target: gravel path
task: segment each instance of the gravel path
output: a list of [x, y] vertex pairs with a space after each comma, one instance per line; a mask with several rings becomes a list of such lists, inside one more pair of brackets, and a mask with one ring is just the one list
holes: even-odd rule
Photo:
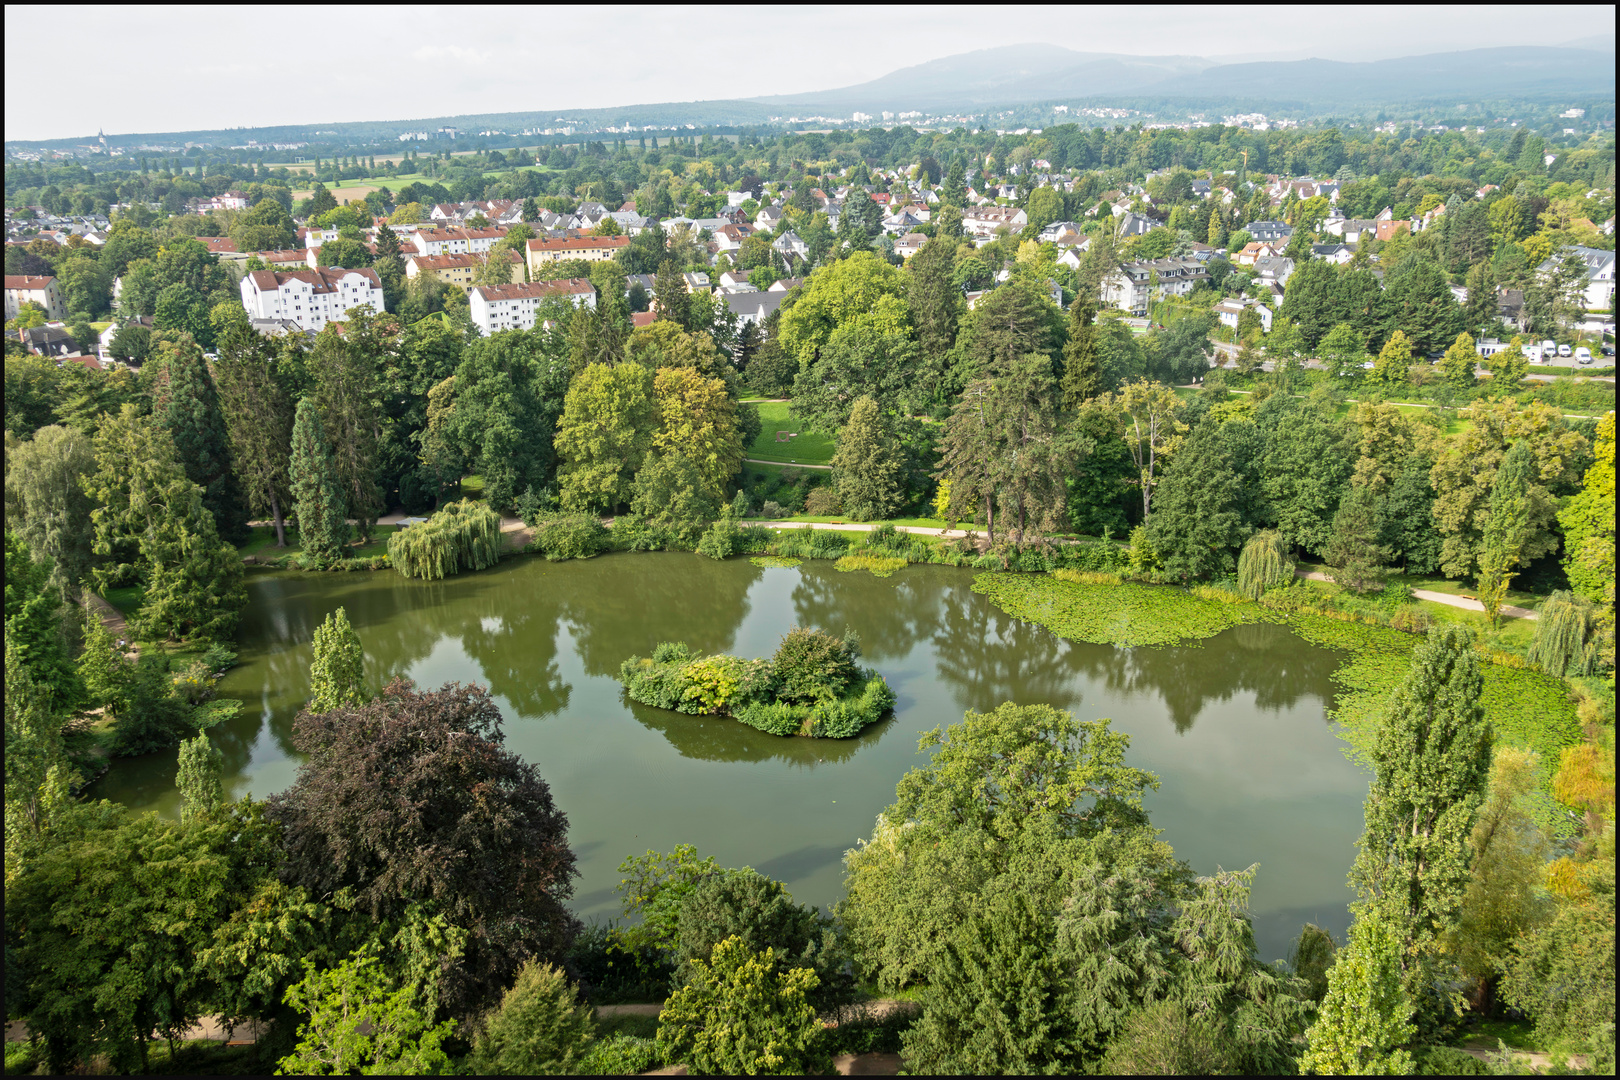
[[[1483, 604], [1476, 599], [1437, 592], [1429, 590], [1414, 589], [1411, 594], [1417, 599], [1439, 603], [1464, 610], [1483, 613], [1485, 609]], [[1536, 612], [1520, 607], [1504, 604], [1501, 608], [1501, 614], [1506, 617], [1535, 620], [1537, 616]], [[1319, 570], [1306, 573], [1299, 571], [1298, 576], [1311, 580], [1330, 582], [1334, 579]]]

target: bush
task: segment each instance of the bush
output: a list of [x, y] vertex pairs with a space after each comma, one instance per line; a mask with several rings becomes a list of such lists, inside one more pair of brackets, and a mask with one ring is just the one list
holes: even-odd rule
[[649, 945], [629, 945], [609, 924], [591, 923], [576, 937], [567, 954], [567, 966], [578, 978], [581, 993], [595, 1005], [635, 1002], [659, 1001], [667, 994], [674, 969], [662, 951]]
[[464, 500], [448, 505], [426, 521], [391, 534], [388, 546], [389, 562], [404, 576], [438, 580], [466, 570], [480, 570], [493, 565], [499, 560], [502, 545], [500, 516], [486, 504]]
[[773, 500], [767, 500], [761, 505], [759, 516], [765, 519], [779, 519], [788, 515], [782, 506], [777, 502]]
[[634, 1075], [650, 1071], [662, 1063], [656, 1040], [619, 1034], [615, 1034], [591, 1045], [577, 1066], [577, 1075]]
[[692, 981], [669, 997], [661, 1014], [657, 1041], [665, 1060], [683, 1062], [696, 1074], [762, 1074], [785, 1075], [830, 1072], [831, 1060], [821, 1026], [808, 996], [819, 986], [816, 974], [807, 968], [782, 968], [775, 950], [752, 953], [738, 938], [731, 938], [716, 945], [709, 960], [691, 962]]
[[1231, 1071], [1220, 1023], [1215, 1019], [1190, 1015], [1184, 1005], [1172, 1001], [1160, 1001], [1137, 1011], [1126, 1021], [1123, 1030], [1114, 1038], [1101, 1064], [1103, 1073], [1115, 1075], [1216, 1075]]
[[668, 550], [675, 541], [675, 537], [669, 530], [650, 522], [640, 515], [628, 514], [616, 518], [609, 534], [609, 541], [615, 549], [629, 551], [643, 551]]
[[1490, 1075], [1492, 1070], [1487, 1063], [1459, 1048], [1443, 1046], [1420, 1046], [1413, 1051], [1414, 1075], [1460, 1076], [1465, 1075]]
[[1408, 633], [1425, 634], [1433, 624], [1433, 619], [1429, 612], [1416, 605], [1409, 604], [1397, 609], [1390, 618], [1391, 627]]
[[1063, 569], [1052, 570], [1054, 578], [1081, 584], [1118, 585], [1124, 583], [1121, 574], [1110, 572]]
[[570, 514], [547, 517], [535, 523], [532, 549], [541, 553], [549, 561], [589, 558], [601, 552], [607, 545], [609, 532], [596, 517], [585, 514]]
[[860, 571], [865, 570], [877, 577], [886, 578], [908, 565], [908, 560], [903, 556], [857, 553], [840, 557], [835, 564], [835, 569], [842, 572]]
[[499, 1007], [489, 1016], [475, 1041], [470, 1063], [479, 1075], [543, 1075], [569, 1072], [581, 1057], [595, 1030], [590, 1008], [577, 1003], [575, 988], [557, 967], [530, 961], [520, 970], [514, 986], [506, 992]]
[[867, 1015], [845, 1020], [827, 1032], [828, 1051], [832, 1054], [899, 1053], [902, 1047], [902, 1035], [917, 1020], [917, 1011], [914, 1007], [901, 1006], [892, 1008], [886, 1015], [880, 1017]]
[[750, 953], [772, 948], [781, 965], [815, 970], [820, 984], [808, 995], [811, 1003], [819, 1012], [844, 1004], [852, 997], [853, 979], [842, 971], [847, 966], [830, 921], [813, 908], [797, 904], [781, 883], [747, 868], [739, 871], [714, 875], [701, 882], [681, 907], [678, 915], [677, 978], [683, 985], [693, 977], [695, 961], [708, 961], [716, 945], [729, 939], [741, 943]]
[[814, 487], [806, 497], [804, 513], [810, 516], [831, 516], [841, 514], [842, 510], [836, 491], [829, 485]]
[[742, 539], [741, 532], [734, 516], [728, 509], [709, 529], [703, 536], [697, 547], [697, 552], [715, 560], [722, 560], [740, 552], [742, 548]]
[[858, 675], [856, 660], [859, 654], [856, 639], [848, 632], [842, 640], [820, 630], [794, 627], [785, 635], [771, 662], [780, 685], [776, 695], [780, 700], [799, 703], [834, 699], [841, 696]]

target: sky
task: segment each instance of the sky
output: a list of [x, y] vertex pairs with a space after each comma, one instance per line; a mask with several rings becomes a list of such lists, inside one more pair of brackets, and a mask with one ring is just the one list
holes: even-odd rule
[[[64, 58], [46, 79], [29, 63], [5, 64], [5, 140], [224, 128], [425, 118], [480, 113], [576, 109], [811, 92], [856, 84], [932, 59], [998, 46], [1037, 42], [1090, 52], [1199, 56], [1226, 61], [1319, 58], [1351, 61], [1507, 45], [1553, 45], [1616, 33], [1614, 6], [1537, 6], [1403, 7], [1395, 20], [1357, 8], [1257, 9], [1251, 22], [1227, 7], [931, 7], [929, 19], [912, 19], [900, 8], [563, 7], [338, 7], [257, 9], [6, 5], [4, 34], [13, 54], [30, 40]], [[67, 44], [74, 36], [94, 43], [87, 53]]]

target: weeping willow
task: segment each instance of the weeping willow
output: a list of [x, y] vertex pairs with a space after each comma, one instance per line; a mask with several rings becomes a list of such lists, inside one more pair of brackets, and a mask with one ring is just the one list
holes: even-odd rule
[[1530, 661], [1554, 676], [1591, 675], [1596, 662], [1597, 644], [1594, 637], [1596, 611], [1588, 601], [1568, 591], [1560, 590], [1552, 593], [1538, 611], [1536, 633], [1527, 655]]
[[500, 516], [485, 504], [464, 500], [446, 506], [425, 522], [397, 531], [389, 539], [389, 556], [393, 567], [404, 576], [435, 580], [451, 576], [464, 570], [479, 570], [495, 564], [499, 558], [501, 546]]
[[1290, 555], [1288, 546], [1276, 530], [1263, 530], [1253, 535], [1242, 548], [1238, 563], [1238, 590], [1250, 599], [1258, 600], [1268, 588], [1290, 583], [1294, 574], [1295, 564]]

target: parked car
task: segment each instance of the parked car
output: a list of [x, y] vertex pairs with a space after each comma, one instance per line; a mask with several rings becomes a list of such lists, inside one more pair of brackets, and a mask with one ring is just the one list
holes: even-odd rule
[[1572, 348], [1567, 344], [1561, 344], [1558, 348], [1558, 356], [1562, 358], [1569, 358], [1572, 354]]
[[1551, 339], [1546, 339], [1541, 343], [1543, 352], [1549, 358], [1557, 354], [1557, 343]]
[[1581, 347], [1575, 350], [1575, 359], [1578, 364], [1588, 365], [1593, 362], [1592, 352], [1586, 347]]

